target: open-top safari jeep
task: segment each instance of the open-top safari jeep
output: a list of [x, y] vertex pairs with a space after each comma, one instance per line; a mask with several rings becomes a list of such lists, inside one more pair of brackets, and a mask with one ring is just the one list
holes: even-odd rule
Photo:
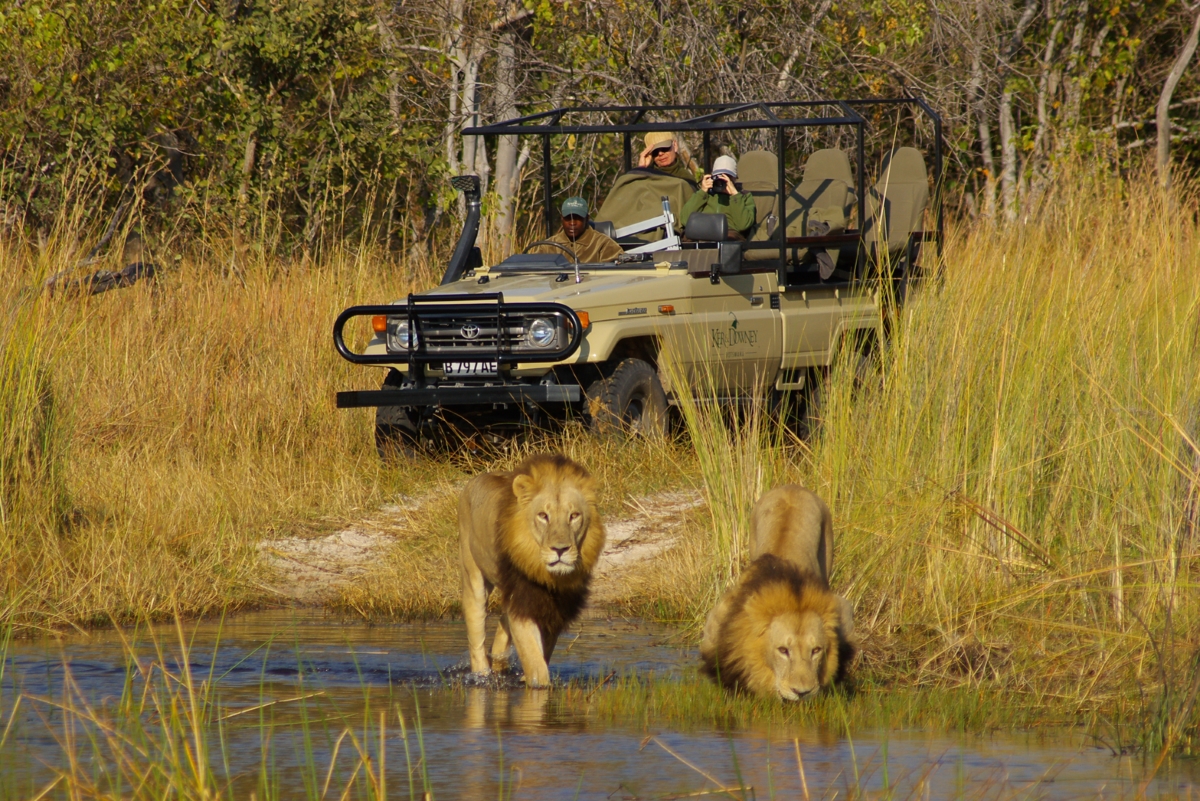
[[[832, 363], [841, 347], [863, 348], [883, 335], [888, 298], [901, 302], [919, 277], [924, 242], [941, 243], [941, 119], [921, 98], [905, 98], [674, 106], [564, 108], [464, 131], [465, 135], [541, 137], [546, 236], [558, 230], [557, 200], [601, 187], [555, 187], [554, 174], [583, 136], [600, 136], [610, 147], [623, 146], [624, 171], [592, 217], [593, 226], [617, 240], [626, 252], [610, 263], [578, 263], [568, 247], [553, 253], [516, 253], [493, 265], [483, 265], [476, 241], [482, 204], [477, 176], [459, 176], [452, 184], [466, 196], [467, 220], [440, 286], [389, 304], [357, 306], [342, 311], [334, 326], [334, 346], [347, 361], [386, 369], [382, 389], [337, 393], [340, 408], [376, 407], [376, 439], [381, 451], [409, 452], [425, 444], [496, 435], [575, 417], [598, 431], [652, 432], [666, 430], [669, 406], [684, 393], [714, 392], [727, 399], [805, 391]], [[755, 199], [756, 225], [745, 237], [732, 237], [722, 214], [693, 214], [682, 231], [676, 220], [694, 187], [681, 178], [633, 165], [633, 137], [666, 130], [697, 147], [706, 171], [719, 151], [738, 155], [738, 185]], [[348, 347], [343, 329], [354, 318], [369, 318], [374, 333], [361, 353]], [[932, 174], [916, 145], [924, 140], [932, 151]], [[705, 380], [691, 380], [703, 366]]]

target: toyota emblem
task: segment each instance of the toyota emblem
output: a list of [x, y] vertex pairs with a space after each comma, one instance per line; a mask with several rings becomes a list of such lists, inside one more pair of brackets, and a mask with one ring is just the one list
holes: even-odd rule
[[479, 326], [474, 324], [468, 324], [462, 326], [460, 330], [461, 335], [465, 339], [471, 340], [475, 339], [479, 336], [481, 331]]

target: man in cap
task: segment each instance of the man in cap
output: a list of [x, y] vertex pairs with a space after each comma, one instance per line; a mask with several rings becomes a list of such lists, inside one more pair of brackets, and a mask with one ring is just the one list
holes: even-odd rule
[[685, 180], [695, 186], [695, 170], [690, 165], [690, 156], [681, 149], [674, 133], [668, 132], [650, 132], [645, 135], [645, 147], [639, 156], [638, 168], [653, 169]]
[[[562, 228], [549, 241], [563, 245], [572, 250], [580, 262], [591, 263], [612, 262], [625, 251], [612, 239], [589, 226], [589, 210], [587, 201], [583, 197], [575, 196], [566, 199], [561, 206]], [[548, 245], [541, 245], [534, 251], [541, 253], [560, 253], [569, 256], [565, 250]]]
[[737, 177], [737, 163], [733, 157], [724, 154], [714, 161], [712, 173], [703, 175], [700, 187], [685, 204], [679, 216], [680, 225], [686, 228], [687, 219], [693, 213], [723, 213], [727, 218], [730, 231], [735, 231], [744, 236], [755, 224], [756, 210], [753, 198], [750, 194], [740, 192], [734, 183]]

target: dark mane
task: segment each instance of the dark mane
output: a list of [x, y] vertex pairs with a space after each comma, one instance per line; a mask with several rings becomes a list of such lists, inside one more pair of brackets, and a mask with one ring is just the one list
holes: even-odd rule
[[535, 621], [543, 631], [559, 632], [576, 619], [586, 602], [589, 592], [588, 582], [563, 588], [551, 588], [530, 580], [511, 560], [506, 553], [501, 553], [497, 559], [498, 583], [503, 606], [512, 616]]

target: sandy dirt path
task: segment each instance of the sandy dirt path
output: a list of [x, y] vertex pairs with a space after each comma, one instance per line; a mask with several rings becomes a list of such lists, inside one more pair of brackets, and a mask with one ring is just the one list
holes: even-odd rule
[[[260, 542], [258, 547], [261, 556], [273, 575], [267, 588], [282, 598], [301, 605], [317, 605], [333, 599], [345, 587], [369, 573], [372, 567], [394, 543], [405, 538], [411, 531], [412, 521], [433, 498], [405, 498], [342, 530], [316, 538], [290, 537]], [[618, 604], [627, 592], [627, 580], [641, 565], [665, 552], [675, 544], [687, 513], [704, 504], [702, 494], [694, 490], [672, 490], [626, 500], [622, 514], [606, 518], [607, 542], [592, 585], [591, 606], [595, 609]]]

